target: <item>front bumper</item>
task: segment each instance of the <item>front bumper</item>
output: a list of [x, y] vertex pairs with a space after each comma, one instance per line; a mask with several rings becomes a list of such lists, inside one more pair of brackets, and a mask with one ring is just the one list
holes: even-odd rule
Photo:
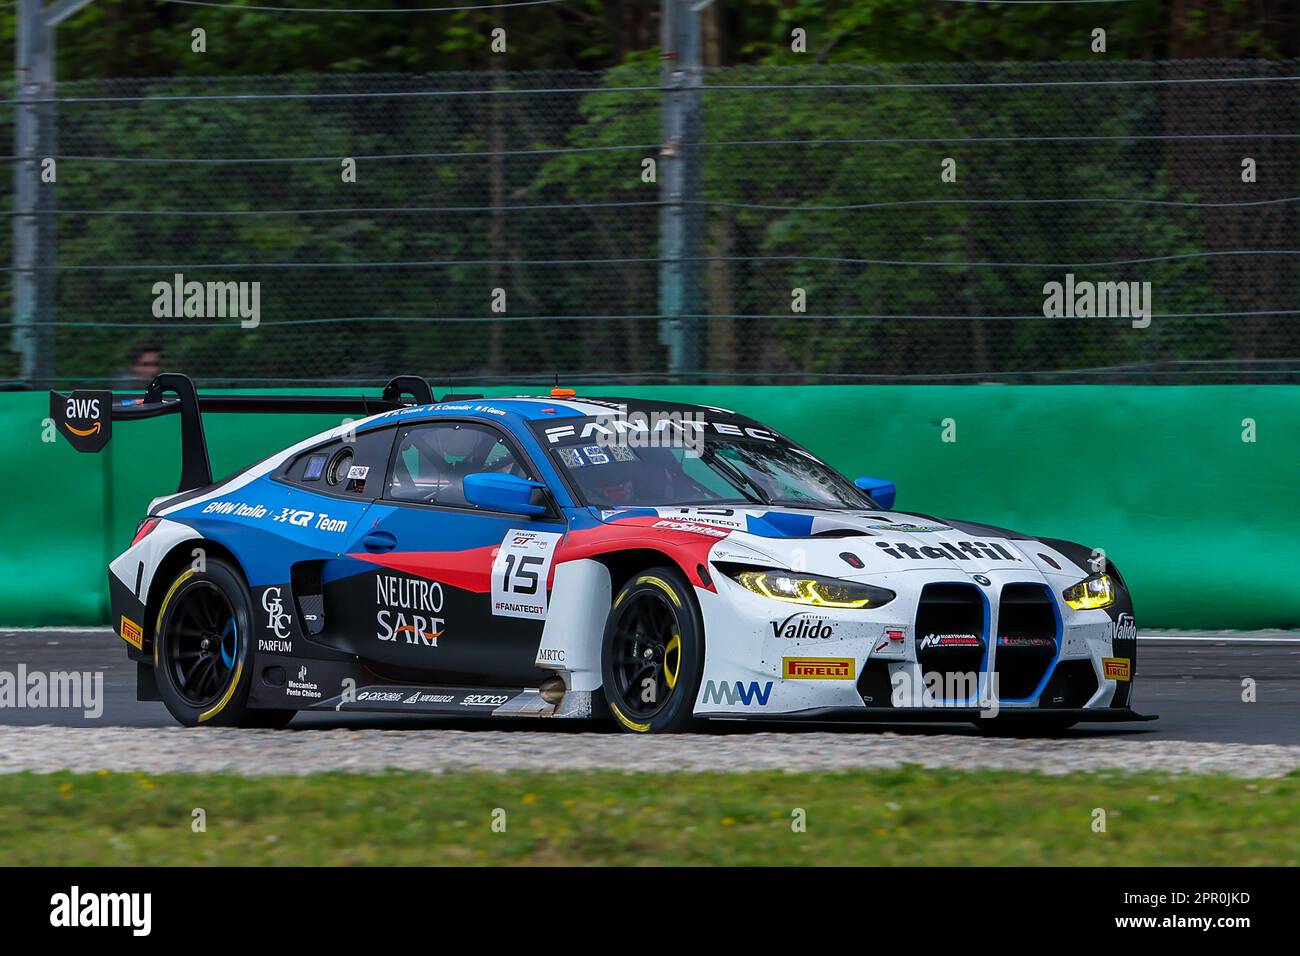
[[[1001, 713], [1015, 712], [1015, 719], [1085, 713], [1072, 719], [1133, 720], [1132, 682], [1136, 674], [1136, 632], [1129, 612], [1122, 627], [1108, 610], [1074, 611], [1057, 598], [1069, 575], [1034, 580], [1032, 573], [990, 571], [981, 587], [938, 570], [871, 577], [868, 582], [894, 590], [896, 599], [878, 609], [842, 610], [785, 606], [753, 594], [726, 580], [718, 580], [717, 593], [698, 592], [707, 633], [705, 672], [694, 711], [697, 716], [780, 719], [848, 711], [854, 719], [877, 721], [963, 721], [979, 716], [979, 703], [995, 696]], [[962, 641], [951, 648], [925, 640], [934, 634], [953, 635]]]

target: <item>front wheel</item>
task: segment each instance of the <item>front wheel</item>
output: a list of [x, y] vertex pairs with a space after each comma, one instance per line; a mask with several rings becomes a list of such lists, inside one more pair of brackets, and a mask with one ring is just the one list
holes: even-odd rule
[[675, 568], [654, 568], [633, 576], [616, 597], [607, 620], [602, 646], [602, 673], [605, 698], [615, 719], [625, 731], [639, 733], [671, 733], [688, 729], [703, 667], [704, 649], [702, 621], [691, 586]]
[[239, 572], [223, 561], [209, 557], [202, 572], [188, 567], [174, 579], [160, 606], [155, 634], [155, 674], [159, 694], [171, 715], [185, 727], [205, 724], [249, 727], [284, 727], [295, 713], [291, 710], [260, 710], [247, 707], [250, 684], [251, 612], [247, 588]]

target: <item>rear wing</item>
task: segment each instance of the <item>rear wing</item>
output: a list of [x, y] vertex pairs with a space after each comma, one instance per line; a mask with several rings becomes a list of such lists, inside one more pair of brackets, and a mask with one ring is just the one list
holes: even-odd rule
[[[70, 393], [50, 392], [50, 415], [57, 429], [77, 451], [99, 452], [110, 442], [113, 422], [148, 419], [170, 414], [181, 415], [181, 473], [178, 492], [210, 485], [213, 480], [201, 413], [283, 413], [357, 414], [362, 417], [415, 405], [435, 403], [430, 384], [419, 376], [401, 375], [388, 382], [379, 399], [360, 396], [199, 394], [192, 380], [182, 373], [164, 372], [155, 377], [142, 396], [106, 390], [74, 390]], [[476, 398], [481, 396], [447, 396], [442, 400]]]

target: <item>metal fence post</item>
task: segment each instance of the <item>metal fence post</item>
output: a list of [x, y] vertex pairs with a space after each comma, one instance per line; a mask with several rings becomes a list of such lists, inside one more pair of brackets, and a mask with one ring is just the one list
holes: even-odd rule
[[13, 305], [12, 347], [19, 356], [21, 378], [25, 381], [52, 378], [55, 369], [54, 328], [57, 275], [52, 271], [36, 271], [42, 261], [53, 266], [57, 257], [54, 211], [54, 186], [41, 183], [41, 162], [56, 152], [55, 26], [89, 4], [93, 0], [59, 0], [45, 8], [40, 0], [19, 0], [15, 49], [15, 84], [18, 103], [14, 126], [14, 200], [12, 301]]
[[14, 175], [13, 275], [12, 282], [13, 320], [12, 347], [19, 356], [21, 378], [27, 381], [44, 376], [52, 364], [44, 338], [49, 328], [35, 325], [44, 304], [39, 301], [42, 284], [35, 270], [42, 245], [40, 205], [41, 113], [39, 100], [46, 97], [52, 75], [52, 30], [46, 26], [41, 0], [20, 0], [15, 50], [16, 64], [15, 85], [18, 102], [14, 127], [14, 153], [17, 158]]
[[701, 184], [698, 143], [702, 129], [702, 84], [700, 18], [692, 0], [662, 0], [661, 14], [662, 82], [665, 89], [662, 118], [662, 146], [658, 171], [660, 187], [660, 274], [659, 295], [661, 322], [660, 341], [668, 346], [669, 370], [675, 379], [683, 372], [700, 370], [702, 350], [700, 320], [691, 317], [702, 313], [701, 249], [701, 218], [698, 203]]

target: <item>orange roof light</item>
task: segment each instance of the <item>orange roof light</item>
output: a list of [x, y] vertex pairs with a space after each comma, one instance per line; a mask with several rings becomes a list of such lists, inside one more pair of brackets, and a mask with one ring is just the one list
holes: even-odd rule
[[576, 396], [576, 390], [569, 388], [555, 387], [550, 390], [551, 397], [562, 398], [570, 398]]

